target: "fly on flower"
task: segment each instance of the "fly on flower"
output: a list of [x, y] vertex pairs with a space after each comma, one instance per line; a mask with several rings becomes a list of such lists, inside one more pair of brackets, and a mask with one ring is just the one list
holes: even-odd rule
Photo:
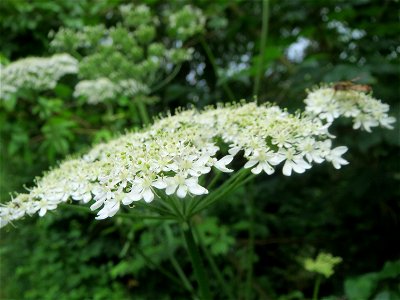
[[368, 85], [362, 84], [355, 84], [354, 82], [355, 78], [354, 80], [336, 82], [333, 86], [333, 89], [336, 91], [349, 91], [349, 90], [361, 92], [368, 93], [372, 91], [372, 87]]

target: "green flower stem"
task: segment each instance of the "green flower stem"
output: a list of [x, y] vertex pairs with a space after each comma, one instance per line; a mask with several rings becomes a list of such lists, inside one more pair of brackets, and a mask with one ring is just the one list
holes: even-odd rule
[[[118, 212], [116, 216], [124, 218], [133, 219], [145, 219], [166, 220], [174, 220], [177, 219], [173, 216], [164, 216], [148, 215], [144, 215], [140, 213], [122, 213]], [[79, 211], [91, 214], [97, 214], [97, 212], [90, 210], [90, 208], [83, 206], [70, 204], [66, 203], [61, 203], [63, 204], [59, 204], [60, 207], [72, 209], [76, 211]]]
[[140, 207], [141, 207], [144, 209], [148, 209], [153, 211], [161, 215], [161, 216], [165, 216], [164, 215], [169, 217], [172, 219], [176, 219], [176, 215], [174, 211], [172, 210], [170, 205], [169, 205], [163, 201], [160, 201], [158, 202], [166, 208], [158, 207], [155, 205], [139, 201], [138, 201], [133, 205]]
[[136, 101], [137, 106], [139, 111], [140, 116], [142, 120], [143, 125], [146, 126], [150, 124], [151, 122], [147, 109], [146, 104], [141, 101]]
[[244, 168], [239, 171], [240, 172], [235, 173], [232, 177], [219, 187], [216, 191], [212, 192], [209, 196], [205, 198], [200, 201], [198, 206], [193, 208], [191, 215], [193, 215], [204, 209], [212, 204], [222, 197], [226, 195], [238, 187], [238, 184], [248, 175], [249, 169], [244, 169]]
[[216, 173], [212, 180], [208, 186], [208, 188], [207, 186], [208, 190], [212, 189], [217, 182], [219, 178], [220, 178], [223, 173], [224, 172], [219, 171], [215, 171]]
[[135, 229], [133, 228], [128, 232], [127, 236], [126, 241], [120, 252], [119, 257], [120, 259], [125, 257], [128, 252], [129, 249], [133, 240], [134, 236]]
[[194, 240], [193, 235], [192, 229], [188, 221], [182, 224], [182, 229], [187, 246], [187, 250], [191, 260], [193, 268], [194, 273], [198, 283], [199, 291], [200, 295], [200, 299], [205, 300], [209, 300], [213, 299], [209, 288], [209, 284], [201, 259], [200, 254]]
[[[218, 78], [219, 74], [218, 73], [218, 67], [216, 63], [216, 60], [210, 48], [204, 38], [205, 37], [201, 37], [200, 40], [200, 42], [207, 55], [208, 58], [213, 68], [215, 76]], [[221, 83], [222, 87], [227, 95], [230, 101], [234, 101], [235, 99], [235, 97], [233, 93], [229, 87], [226, 83]]]
[[148, 265], [153, 267], [159, 271], [161, 273], [167, 277], [172, 281], [178, 285], [179, 287], [182, 286], [182, 283], [180, 279], [178, 278], [173, 274], [156, 263], [142, 251], [139, 247], [135, 247], [136, 253], [137, 253], [145, 260]]
[[194, 290], [189, 280], [183, 271], [177, 260], [175, 258], [173, 252], [174, 239], [172, 231], [169, 225], [165, 223], [164, 224], [164, 228], [166, 235], [169, 253], [169, 258], [174, 268], [185, 287], [191, 294], [194, 294]]
[[[172, 274], [172, 273], [165, 269], [160, 265], [154, 262], [151, 258], [144, 254], [144, 253], [139, 247], [135, 247], [136, 253], [137, 253], [145, 260], [147, 264], [157, 269], [164, 275], [172, 281], [179, 286], [181, 286], [181, 280]], [[127, 240], [122, 249], [119, 256], [121, 259], [125, 258], [126, 254], [127, 254], [130, 247], [133, 243], [134, 233], [135, 229], [131, 229], [133, 230], [130, 230], [127, 236]], [[193, 296], [193, 287], [192, 289], [187, 291], [189, 291]]]
[[254, 85], [253, 94], [256, 96], [258, 96], [264, 65], [265, 50], [266, 46], [268, 29], [269, 15], [269, 0], [263, 0], [262, 22], [262, 27], [260, 45], [260, 51], [258, 68], [256, 76]]
[[165, 195], [166, 199], [170, 205], [173, 212], [175, 213], [177, 220], [185, 222], [187, 218], [186, 217], [183, 212], [183, 210], [182, 203], [176, 197], [172, 196]]
[[314, 287], [313, 296], [312, 300], [318, 300], [319, 289], [320, 287], [321, 281], [321, 277], [319, 274], [316, 279]]
[[169, 75], [162, 81], [158, 84], [152, 88], [151, 89], [151, 94], [157, 91], [168, 84], [170, 81], [174, 79], [179, 72], [181, 68], [181, 66], [183, 65], [179, 64], [175, 66], [175, 67]]
[[252, 295], [253, 273], [254, 250], [254, 242], [255, 238], [254, 225], [254, 200], [252, 196], [253, 195], [249, 195], [248, 200], [249, 200], [246, 204], [249, 208], [249, 219], [250, 223], [249, 228], [248, 254], [248, 262], [247, 264], [248, 266], [246, 283], [245, 292], [245, 299], [250, 300]]
[[243, 168], [241, 171], [237, 172], [226, 181], [220, 186], [219, 186], [217, 190], [213, 191], [210, 195], [203, 198], [199, 197], [194, 203], [191, 207], [189, 211], [189, 216], [191, 216], [195, 214], [202, 209], [195, 209], [200, 205], [202, 205], [212, 197], [216, 197], [218, 193], [219, 193], [225, 189], [236, 179], [240, 176], [240, 172], [244, 171], [243, 170]]
[[194, 232], [202, 250], [210, 266], [216, 277], [218, 282], [222, 288], [225, 294], [226, 298], [227, 299], [231, 300], [235, 300], [235, 298], [232, 292], [227, 284], [224, 279], [222, 274], [218, 268], [210, 252], [207, 247], [206, 247], [202, 238], [201, 235], [196, 227], [194, 227]]

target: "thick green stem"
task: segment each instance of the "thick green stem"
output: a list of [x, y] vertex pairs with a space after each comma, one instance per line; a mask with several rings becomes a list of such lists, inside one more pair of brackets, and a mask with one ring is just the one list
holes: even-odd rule
[[318, 276], [315, 282], [313, 294], [313, 298], [311, 299], [315, 300], [319, 300], [318, 299], [319, 290], [321, 281], [321, 276], [318, 275]]
[[181, 68], [181, 64], [177, 65], [176, 65], [172, 72], [162, 81], [151, 89], [151, 93], [153, 93], [157, 91], [167, 85], [170, 81], [174, 79], [179, 72]]
[[158, 264], [156, 263], [139, 248], [137, 246], [135, 249], [137, 254], [138, 254], [146, 261], [147, 265], [151, 266], [158, 270], [161, 273], [167, 277], [171, 280], [175, 282], [178, 286], [181, 286], [182, 283], [180, 279], [179, 279], [170, 272], [162, 267]]
[[[210, 48], [204, 39], [203, 36], [200, 40], [200, 42], [207, 55], [208, 58], [213, 68], [215, 76], [218, 78], [219, 74], [218, 73], [218, 67], [216, 63], [216, 60]], [[226, 83], [222, 83], [221, 85], [227, 95], [231, 102], [235, 100], [234, 94]]]
[[259, 61], [257, 73], [255, 79], [253, 94], [256, 96], [258, 96], [264, 65], [265, 50], [266, 46], [268, 29], [269, 15], [269, 0], [263, 0], [262, 22], [262, 28], [260, 44], [260, 48]]
[[212, 299], [208, 281], [201, 259], [199, 252], [194, 240], [192, 229], [189, 223], [183, 223], [182, 228], [187, 247], [187, 250], [191, 260], [195, 276], [197, 280], [199, 288], [200, 295], [200, 299], [204, 300], [208, 300]]
[[164, 223], [164, 227], [167, 239], [169, 254], [169, 258], [174, 268], [185, 287], [191, 294], [195, 294], [192, 286], [186, 275], [183, 271], [180, 265], [176, 259], [175, 259], [173, 251], [174, 239], [171, 228], [168, 224]]
[[151, 122], [147, 109], [146, 104], [141, 101], [136, 101], [137, 105], [142, 122], [144, 126], [149, 125]]
[[245, 299], [250, 300], [252, 295], [253, 275], [253, 271], [254, 249], [254, 241], [255, 237], [254, 226], [254, 201], [252, 195], [249, 195], [249, 200], [247, 204], [249, 208], [249, 219], [250, 223], [249, 228], [248, 254], [248, 266], [246, 283], [245, 294]]
[[198, 230], [194, 227], [194, 231], [204, 254], [210, 266], [216, 277], [218, 282], [222, 288], [225, 294], [226, 298], [227, 299], [231, 300], [235, 300], [235, 298], [231, 291], [229, 287], [226, 283], [224, 279], [222, 274], [218, 268], [210, 252], [203, 242], [201, 235]]

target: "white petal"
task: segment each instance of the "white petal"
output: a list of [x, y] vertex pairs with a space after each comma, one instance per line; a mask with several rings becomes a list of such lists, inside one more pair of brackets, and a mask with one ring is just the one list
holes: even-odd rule
[[242, 149], [239, 147], [233, 147], [229, 149], [228, 152], [230, 154], [234, 156]]
[[174, 184], [170, 184], [172, 185], [168, 185], [165, 192], [166, 192], [167, 195], [170, 195], [174, 193], [178, 185]]
[[143, 197], [145, 201], [145, 202], [149, 203], [149, 202], [153, 201], [154, 197], [154, 195], [151, 189], [149, 188], [148, 188], [143, 191]]
[[104, 201], [96, 201], [95, 203], [90, 206], [90, 208], [92, 211], [97, 209], [103, 205]]
[[228, 155], [224, 157], [217, 161], [214, 165], [216, 168], [223, 172], [231, 172], [234, 170], [226, 168], [226, 165], [233, 161], [233, 157], [232, 155]]
[[42, 217], [46, 214], [47, 211], [46, 208], [42, 207], [44, 208], [41, 208], [39, 212], [39, 216]]
[[92, 192], [95, 196], [96, 195], [103, 193], [103, 189], [101, 187], [97, 186], [93, 188]]
[[233, 158], [233, 156], [231, 155], [227, 155], [225, 156], [218, 161], [219, 162], [224, 165], [226, 165], [232, 162]]
[[108, 217], [108, 213], [102, 209], [100, 212], [99, 210], [99, 212], [95, 218], [97, 220], [102, 220], [107, 218]]
[[298, 159], [296, 159], [295, 162], [295, 164], [302, 168], [306, 169], [310, 169], [311, 167], [312, 166], [308, 163], [302, 158]]
[[186, 187], [187, 186], [189, 187], [194, 186], [198, 184], [198, 178], [196, 177], [192, 177], [185, 180]]
[[325, 160], [323, 158], [318, 155], [313, 155], [313, 161], [317, 163], [321, 163]]
[[262, 165], [263, 169], [265, 172], [266, 173], [269, 175], [273, 174], [274, 173], [274, 169], [267, 163], [263, 163]]
[[167, 184], [161, 179], [158, 180], [153, 182], [152, 185], [153, 186], [157, 188], [158, 189], [163, 189], [167, 187]]
[[115, 205], [110, 208], [108, 212], [108, 216], [111, 217], [115, 215], [118, 211], [120, 207], [120, 203], [118, 202], [116, 202]]
[[254, 174], [260, 174], [263, 169], [262, 164], [258, 164], [258, 165], [250, 171]]
[[82, 200], [84, 203], [87, 203], [91, 200], [92, 196], [90, 193], [87, 193], [83, 195]]
[[272, 165], [277, 165], [281, 163], [281, 162], [285, 160], [285, 155], [280, 154], [276, 153], [275, 154], [269, 161]]
[[292, 166], [293, 171], [297, 172], [295, 173], [300, 173], [300, 174], [305, 172], [306, 169], [301, 165], [296, 163], [297, 162], [292, 162], [291, 166]]
[[200, 195], [209, 193], [208, 192], [208, 190], [201, 186], [197, 184], [195, 185], [193, 185], [189, 187], [189, 189], [190, 193], [191, 193], [195, 195]]
[[257, 164], [259, 161], [257, 160], [252, 160], [254, 159], [250, 160], [244, 165], [244, 168], [250, 168]]
[[132, 192], [132, 190], [130, 193], [126, 194], [127, 195], [123, 198], [122, 203], [125, 205], [130, 205], [131, 203], [135, 201], [139, 201], [143, 197], [141, 193]]
[[282, 169], [284, 175], [287, 176], [291, 176], [292, 170], [292, 162], [290, 160], [286, 160], [286, 161], [283, 167], [283, 171]]
[[332, 165], [333, 163], [334, 168], [339, 169], [340, 169], [342, 165], [346, 165], [350, 163], [346, 160], [342, 158], [334, 158], [336, 159], [332, 160]]
[[180, 198], [185, 198], [187, 194], [187, 188], [188, 190], [187, 186], [183, 185], [179, 185], [177, 192], [177, 196]]
[[339, 156], [343, 154], [348, 151], [348, 147], [344, 146], [340, 146], [338, 147], [337, 147], [333, 149], [332, 148], [332, 153], [335, 155]]
[[57, 208], [57, 205], [55, 204], [52, 204], [48, 205], [46, 209], [49, 210], [53, 210]]

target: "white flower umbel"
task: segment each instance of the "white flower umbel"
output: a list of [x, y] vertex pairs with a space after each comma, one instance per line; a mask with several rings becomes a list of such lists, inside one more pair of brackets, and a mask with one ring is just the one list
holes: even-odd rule
[[332, 87], [322, 87], [309, 92], [307, 97], [305, 100], [306, 106], [306, 110], [314, 115], [331, 124], [335, 118], [342, 116], [348, 117], [353, 119], [353, 128], [357, 129], [361, 128], [367, 132], [371, 132], [371, 128], [374, 127], [381, 126], [389, 129], [393, 129], [392, 125], [395, 121], [395, 118], [388, 115], [389, 105], [383, 103], [379, 100], [375, 99], [371, 94], [360, 92], [353, 90], [336, 90]]
[[93, 80], [85, 80], [81, 81], [75, 86], [74, 97], [81, 98], [85, 99], [88, 104], [97, 104], [116, 97], [117, 92], [117, 88], [113, 82], [106, 78], [101, 78]]
[[[257, 174], [261, 173], [272, 174], [278, 165], [283, 165], [282, 173], [287, 176], [297, 173], [302, 173], [311, 168], [313, 163], [331, 162], [336, 169], [348, 163], [342, 156], [348, 149], [344, 146], [333, 147], [327, 124], [319, 118], [304, 114], [291, 114], [271, 104], [259, 105], [255, 103], [222, 105], [207, 108], [203, 111], [192, 110], [182, 111], [173, 116], [169, 115], [160, 119], [144, 131], [126, 134], [105, 144], [99, 144], [81, 158], [67, 160], [58, 167], [45, 174], [27, 194], [20, 194], [0, 208], [0, 220], [1, 226], [27, 215], [38, 213], [41, 217], [49, 210], [53, 210], [58, 204], [71, 200], [85, 203], [92, 201], [91, 210], [99, 210], [96, 219], [103, 219], [114, 216], [123, 206], [128, 206], [139, 201], [150, 202], [166, 195], [175, 195], [180, 198], [191, 197], [208, 194], [207, 188], [202, 186], [200, 178], [210, 172], [214, 168], [227, 173], [233, 172], [232, 161], [245, 159], [244, 168], [251, 168], [252, 173]], [[377, 117], [379, 125], [386, 126], [388, 122], [382, 122], [382, 113], [386, 114], [387, 108], [378, 113], [370, 109], [375, 106], [370, 104], [362, 109], [372, 117]], [[383, 104], [372, 98], [367, 98], [380, 108]], [[220, 145], [228, 149], [229, 154], [221, 153]], [[333, 95], [328, 90], [313, 93]], [[324, 109], [315, 107], [311, 110], [321, 113]], [[366, 95], [352, 93], [357, 99]]]
[[82, 98], [89, 104], [96, 104], [110, 100], [114, 99], [120, 96], [132, 97], [140, 93], [148, 93], [149, 91], [147, 86], [133, 79], [126, 80], [122, 80], [117, 82], [112, 81], [107, 78], [98, 78], [100, 79], [89, 80], [85, 80], [81, 81], [76, 85], [74, 93], [74, 97]]
[[78, 60], [67, 54], [56, 54], [51, 57], [45, 58], [32, 57], [18, 60], [6, 66], [1, 66], [1, 86], [0, 99], [7, 100], [21, 90], [26, 90], [41, 91], [53, 89], [60, 78], [67, 74], [76, 74], [78, 71]]
[[170, 34], [176, 37], [181, 40], [185, 40], [189, 37], [197, 33], [201, 32], [204, 28], [206, 22], [206, 18], [200, 9], [189, 5], [185, 5], [182, 9], [176, 12], [171, 12], [168, 16], [168, 26], [167, 28]]

